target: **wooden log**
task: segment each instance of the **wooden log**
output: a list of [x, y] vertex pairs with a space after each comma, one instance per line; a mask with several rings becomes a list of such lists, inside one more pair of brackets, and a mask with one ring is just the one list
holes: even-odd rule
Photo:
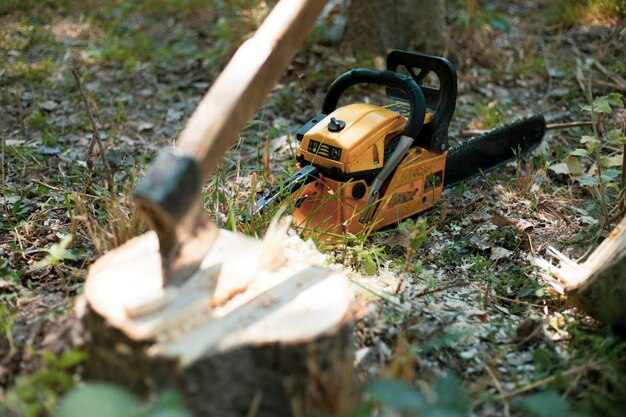
[[110, 381], [144, 394], [153, 390], [172, 389], [180, 393], [195, 416], [305, 416], [345, 412], [349, 403], [353, 371], [352, 323], [350, 309], [352, 297], [347, 279], [342, 273], [325, 269], [322, 255], [295, 235], [284, 234], [284, 226], [272, 228], [264, 242], [222, 230], [216, 244], [203, 263], [201, 270], [180, 287], [162, 287], [160, 271], [161, 265], [156, 234], [151, 233], [140, 236], [100, 258], [90, 269], [86, 283], [84, 297], [86, 304], [82, 317], [87, 340], [86, 349], [88, 353], [87, 378]]
[[537, 259], [535, 263], [547, 272], [546, 277], [555, 289], [561, 293], [566, 295], [571, 302], [593, 317], [611, 326], [622, 335], [626, 335], [626, 217], [618, 225], [590, 256], [587, 260], [580, 264], [573, 261], [553, 248], [549, 248], [549, 253], [560, 261], [559, 267], [555, 267], [543, 259]]

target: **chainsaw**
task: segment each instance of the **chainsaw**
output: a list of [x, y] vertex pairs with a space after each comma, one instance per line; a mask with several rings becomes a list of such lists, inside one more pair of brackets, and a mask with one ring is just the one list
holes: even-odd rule
[[[352, 234], [380, 229], [432, 208], [441, 195], [443, 188], [509, 161], [532, 150], [542, 142], [546, 126], [542, 115], [533, 116], [493, 130], [468, 140], [450, 149], [448, 143], [448, 129], [456, 106], [457, 86], [456, 70], [451, 62], [444, 58], [403, 51], [393, 50], [387, 57], [387, 70], [356, 68], [341, 75], [331, 84], [323, 102], [322, 112], [309, 120], [298, 131], [296, 137], [300, 144], [296, 153], [297, 171], [258, 200], [253, 212], [258, 213], [287, 198], [294, 206], [293, 217], [296, 224], [306, 231], [315, 231], [328, 236]], [[357, 103], [337, 107], [342, 94], [350, 87], [358, 84], [374, 84], [386, 87], [386, 94], [394, 103], [385, 106]]]

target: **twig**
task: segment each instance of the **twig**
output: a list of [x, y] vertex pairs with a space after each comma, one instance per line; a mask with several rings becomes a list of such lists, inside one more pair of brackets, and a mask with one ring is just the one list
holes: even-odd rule
[[16, 102], [18, 110], [18, 123], [19, 123], [25, 137], [28, 137], [28, 134], [24, 119], [23, 108], [21, 99], [21, 95], [17, 90], [15, 91], [14, 91]]
[[622, 90], [626, 89], [626, 80], [624, 79], [619, 75], [609, 70], [597, 60], [594, 60], [594, 64], [603, 74], [612, 79], [615, 83], [619, 85], [619, 86]]
[[[620, 207], [623, 211], [626, 207], [626, 194], [625, 196], [626, 188], [626, 142], [622, 149], [622, 183], [620, 188], [620, 192], [622, 196], [622, 198], [620, 203]], [[624, 126], [622, 126], [622, 131], [626, 136], [626, 122], [624, 122]]]
[[311, 105], [313, 110], [313, 114], [318, 114], [315, 104], [310, 95], [306, 89], [304, 83], [302, 79], [303, 78], [301, 74], [297, 74], [300, 83], [301, 89], [306, 98], [309, 102]]
[[592, 126], [593, 121], [574, 121], [576, 122], [558, 123], [546, 124], [546, 130], [551, 130], [564, 129], [573, 128], [577, 127]]
[[583, 65], [581, 59], [577, 57], [576, 60], [577, 65], [576, 68], [576, 79], [579, 86], [584, 96], [587, 97], [588, 95], [587, 89], [586, 89], [584, 80], [585, 80], [584, 74], [583, 71]]
[[[489, 294], [488, 292], [488, 295], [501, 300], [516, 304], [531, 306], [532, 307], [543, 308], [546, 306], [537, 304], [509, 298], [495, 294]], [[483, 292], [487, 293], [486, 291]]]
[[394, 299], [390, 296], [384, 293], [378, 291], [354, 279], [351, 279], [351, 282], [374, 295], [396, 307], [404, 311], [409, 311], [406, 307]]
[[[0, 152], [2, 184], [4, 185], [6, 184], [5, 171], [5, 163], [4, 159], [5, 151], [5, 139], [4, 135], [0, 135]], [[7, 208], [6, 195], [6, 187], [2, 186], [3, 207], [6, 212], [8, 212]]]
[[501, 400], [504, 399], [514, 397], [549, 383], [560, 377], [578, 373], [594, 367], [600, 364], [602, 362], [598, 361], [576, 367], [565, 371], [560, 374], [552, 375], [538, 381], [536, 381], [520, 388], [500, 395], [497, 399]]
[[[76, 67], [72, 67], [71, 71], [81, 95], [84, 104], [88, 114], [94, 137], [92, 141], [97, 143], [105, 172], [108, 188], [110, 193], [113, 194], [114, 190], [114, 184], [112, 174], [106, 157], [106, 153], [100, 137], [94, 117], [85, 93], [82, 87]], [[88, 170], [94, 168], [89, 166], [91, 161], [91, 152], [88, 152], [87, 160]], [[93, 150], [93, 145], [90, 144], [89, 149]]]
[[31, 182], [37, 185], [39, 185], [54, 191], [63, 191], [63, 190], [59, 188], [48, 184], [36, 179], [31, 179]]
[[440, 287], [433, 289], [428, 288], [417, 294], [415, 297], [421, 297], [454, 288], [466, 286], [470, 284], [470, 282], [468, 281], [462, 280], [464, 281], [460, 281], [449, 284], [442, 287]]
[[545, 93], [542, 99], [544, 103], [549, 97], [552, 89], [553, 83], [553, 78], [549, 67], [548, 58], [548, 53], [547, 53], [545, 44], [540, 38], [539, 43], [543, 55], [544, 67], [546, 74], [548, 78], [548, 85]]
[[510, 408], [509, 403], [504, 396], [506, 392], [493, 371], [490, 366], [486, 364], [485, 368], [487, 372], [490, 376], [497, 390], [502, 398], [502, 401], [504, 409], [504, 417], [510, 417]]

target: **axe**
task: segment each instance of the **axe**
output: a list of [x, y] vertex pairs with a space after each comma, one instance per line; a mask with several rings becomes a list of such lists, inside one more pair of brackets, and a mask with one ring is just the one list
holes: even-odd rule
[[282, 74], [313, 25], [327, 0], [280, 0], [254, 36], [241, 45], [195, 110], [178, 140], [175, 148], [162, 150], [136, 189], [135, 198], [138, 209], [147, 220], [158, 236], [163, 274], [164, 286], [180, 285], [198, 269], [218, 237], [218, 229], [203, 209], [201, 189], [203, 184], [214, 171], [245, 125], [253, 116]]

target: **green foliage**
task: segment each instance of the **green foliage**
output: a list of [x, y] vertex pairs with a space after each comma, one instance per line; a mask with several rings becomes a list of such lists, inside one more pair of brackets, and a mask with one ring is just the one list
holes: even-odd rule
[[[75, 383], [71, 373], [72, 369], [86, 358], [86, 353], [76, 350], [70, 350], [58, 356], [45, 351], [42, 358], [45, 365], [31, 375], [18, 377], [14, 385], [7, 391], [4, 409], [12, 415], [27, 417], [36, 417], [44, 415], [50, 415], [56, 404], [60, 394], [74, 387]], [[0, 415], [3, 410], [0, 406]]]
[[63, 261], [69, 260], [71, 261], [79, 259], [75, 252], [67, 248], [72, 242], [72, 235], [66, 235], [60, 242], [53, 244], [49, 249], [36, 250], [46, 252], [49, 254], [35, 265], [35, 269], [43, 269], [49, 266], [56, 265]]
[[548, 25], [562, 24], [568, 26], [582, 25], [597, 20], [608, 20], [618, 18], [623, 11], [623, 0], [557, 0], [548, 4], [545, 12], [543, 15]]
[[3, 0], [0, 4], [0, 15], [15, 12], [31, 11], [36, 8], [43, 8], [56, 9], [67, 6], [70, 2], [67, 0]]
[[41, 129], [45, 128], [49, 126], [49, 122], [47, 117], [42, 113], [38, 110], [34, 110], [29, 117], [29, 122], [32, 127]]
[[557, 416], [562, 417], [584, 417], [584, 415], [577, 412], [572, 411], [570, 403], [555, 391], [546, 391], [530, 395], [516, 402], [517, 407], [525, 411], [529, 417], [553, 417]]
[[409, 416], [432, 417], [442, 416], [453, 417], [463, 417], [468, 415], [469, 409], [469, 403], [463, 392], [461, 382], [456, 376], [447, 375], [437, 379], [432, 395], [425, 395], [405, 382], [391, 379], [376, 379], [369, 382], [365, 388], [365, 393], [370, 396], [372, 400], [368, 403], [370, 416], [376, 415], [375, 410], [391, 410], [403, 415]]
[[13, 327], [15, 320], [15, 313], [9, 310], [9, 305], [3, 302], [0, 306], [0, 334], [3, 334], [7, 341], [9, 345], [9, 357], [13, 355], [15, 351], [15, 347], [11, 329]]
[[474, 29], [475, 28], [485, 30], [493, 30], [507, 32], [511, 29], [507, 17], [497, 11], [495, 2], [486, 2], [482, 7], [475, 1], [463, 1], [465, 7], [450, 8], [454, 13], [454, 19], [458, 26], [466, 30]]
[[591, 114], [593, 131], [593, 135], [583, 135], [580, 139], [581, 147], [570, 152], [565, 161], [568, 167], [570, 175], [574, 177], [581, 185], [588, 188], [600, 203], [604, 222], [608, 225], [611, 207], [615, 204], [617, 199], [624, 184], [620, 184], [621, 171], [624, 157], [623, 150], [626, 145], [626, 137], [621, 129], [612, 129], [605, 133], [598, 127], [614, 109], [624, 108], [621, 94], [611, 92], [611, 94], [593, 99], [590, 105], [583, 106], [582, 110]]
[[29, 81], [41, 81], [51, 76], [57, 67], [55, 63], [49, 59], [46, 59], [32, 63], [22, 61], [18, 61], [8, 66], [7, 71], [8, 75], [19, 79], [23, 79]]
[[472, 124], [479, 129], [489, 130], [500, 126], [505, 123], [506, 120], [505, 113], [508, 107], [500, 103], [496, 100], [488, 103], [487, 104], [479, 103], [474, 104], [470, 110], [470, 112], [474, 117]]
[[407, 244], [408, 248], [413, 251], [417, 251], [426, 240], [428, 235], [428, 226], [426, 218], [420, 216], [417, 220], [409, 218], [402, 222], [398, 227], [399, 231], [406, 232], [408, 237]]
[[53, 415], [55, 417], [81, 417], [85, 416], [96, 417], [191, 417], [190, 413], [185, 409], [179, 397], [171, 392], [164, 392], [148, 403], [141, 405], [137, 398], [129, 392], [119, 387], [105, 383], [87, 383], [68, 392], [60, 401]]

